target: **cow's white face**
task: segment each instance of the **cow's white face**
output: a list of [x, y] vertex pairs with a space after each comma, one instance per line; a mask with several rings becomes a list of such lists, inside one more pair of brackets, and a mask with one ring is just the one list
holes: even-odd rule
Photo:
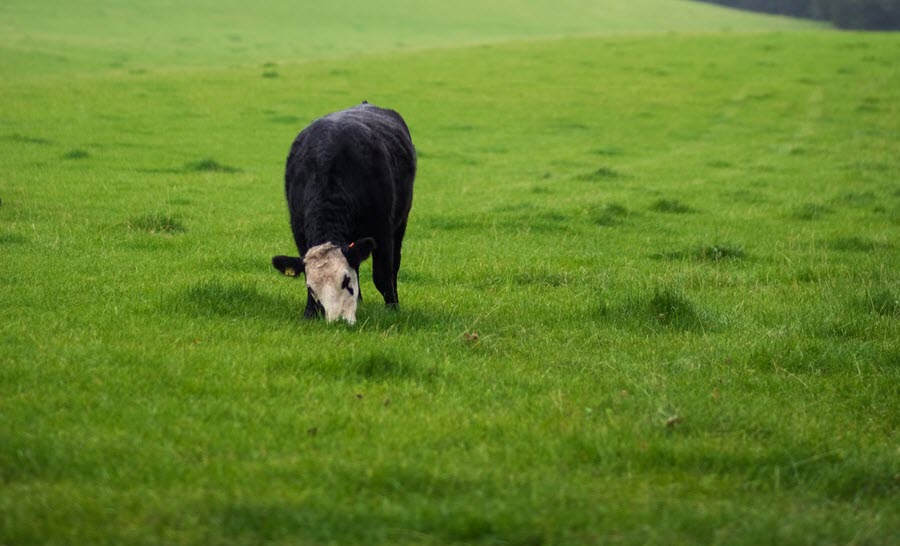
[[339, 247], [331, 243], [326, 243], [309, 249], [303, 258], [307, 285], [317, 302], [324, 308], [326, 320], [330, 322], [340, 318], [351, 324], [355, 324], [359, 289], [358, 275]]

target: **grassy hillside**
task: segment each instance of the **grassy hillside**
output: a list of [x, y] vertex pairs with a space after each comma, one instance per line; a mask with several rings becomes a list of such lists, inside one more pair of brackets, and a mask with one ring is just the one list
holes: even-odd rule
[[683, 1], [667, 0], [601, 1], [569, 0], [490, 1], [382, 0], [375, 2], [340, 0], [325, 2], [273, 0], [255, 3], [252, 8], [236, 0], [201, 0], [183, 3], [155, 0], [136, 2], [82, 0], [77, 2], [10, 0], [0, 6], [0, 75], [21, 76], [52, 73], [72, 74], [87, 71], [151, 71], [166, 66], [212, 67], [341, 57], [353, 54], [443, 46], [572, 35], [668, 31], [765, 30], [816, 28], [814, 23], [745, 13]]
[[[162, 49], [140, 54], [142, 69], [97, 67], [104, 46], [84, 54], [78, 77], [62, 77], [73, 69], [16, 56], [4, 68], [22, 73], [0, 84], [0, 544], [753, 544], [890, 543], [900, 530], [897, 430], [900, 413], [900, 77], [897, 36], [815, 32], [764, 33], [641, 33], [398, 52], [391, 47], [359, 57], [291, 62], [273, 45], [238, 62], [210, 47], [185, 62]], [[280, 277], [267, 263], [272, 254], [293, 252], [282, 193], [283, 162], [292, 138], [312, 118], [363, 100], [397, 109], [407, 118], [420, 154], [420, 170], [400, 281], [401, 310], [383, 310], [366, 266], [356, 327], [301, 321], [303, 283]], [[54, 55], [82, 55], [63, 44], [85, 28], [49, 28]], [[729, 13], [693, 6], [707, 18]], [[210, 67], [190, 66], [207, 54]], [[484, 32], [475, 42], [504, 37]]]

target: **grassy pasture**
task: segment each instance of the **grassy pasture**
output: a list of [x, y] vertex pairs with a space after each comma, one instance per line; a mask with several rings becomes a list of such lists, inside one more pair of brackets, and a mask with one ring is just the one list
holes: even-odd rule
[[356, 54], [437, 47], [459, 47], [478, 43], [577, 35], [716, 30], [755, 31], [810, 29], [821, 26], [815, 23], [746, 13], [679, 0], [632, 0], [626, 3], [615, 0], [506, 0], [445, 2], [437, 0], [379, 0], [367, 3], [356, 0], [334, 0], [327, 2], [272, 0], [255, 3], [252, 10], [239, 0], [197, 0], [182, 4], [167, 0], [142, 0], [138, 3], [106, 0], [61, 1], [4, 0], [0, 8], [0, 75], [24, 76], [116, 72], [142, 73], [175, 68], [233, 67], [249, 63], [334, 59]]
[[[427, 33], [411, 19], [371, 27], [325, 53], [277, 40], [235, 55], [218, 47], [222, 25], [201, 23], [200, 10], [157, 22], [163, 46], [142, 53], [142, 33], [65, 23], [37, 24], [47, 14], [3, 4], [17, 31], [4, 33], [0, 125], [0, 544], [536, 544], [679, 543], [890, 544], [900, 532], [900, 271], [900, 38], [809, 29], [810, 25], [688, 4], [647, 1], [605, 23], [545, 6], [531, 26], [486, 16], [467, 36], [450, 20], [444, 32]], [[282, 193], [283, 161], [292, 138], [310, 119], [364, 99], [399, 110], [407, 118], [420, 154], [420, 170], [401, 274], [399, 312], [384, 311], [365, 268], [359, 323], [353, 327], [301, 321], [303, 283], [276, 276], [267, 260], [292, 250]], [[286, 32], [240, 19], [228, 2], [219, 14], [247, 33]], [[198, 36], [197, 55], [181, 58], [176, 41], [183, 34]], [[336, 3], [317, 19], [349, 33]], [[116, 47], [132, 53], [121, 67], [102, 63]], [[390, 40], [392, 25], [409, 26], [403, 47]], [[593, 37], [545, 39], [591, 31], [591, 21], [603, 28]], [[511, 38], [511, 42], [418, 50]], [[68, 58], [63, 67], [39, 56], [45, 53]]]

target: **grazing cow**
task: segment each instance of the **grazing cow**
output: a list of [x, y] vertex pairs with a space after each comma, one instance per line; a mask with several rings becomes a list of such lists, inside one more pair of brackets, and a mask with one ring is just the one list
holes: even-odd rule
[[361, 298], [358, 273], [360, 263], [373, 255], [373, 280], [388, 307], [398, 304], [397, 279], [401, 258], [401, 248], [412, 203], [413, 182], [416, 170], [416, 155], [407, 125], [398, 113], [364, 103], [315, 120], [297, 136], [286, 159], [285, 188], [293, 236], [301, 257], [275, 256], [272, 261], [274, 267], [289, 277], [305, 273], [308, 295], [304, 316], [311, 319], [324, 313], [327, 322], [340, 318], [355, 324], [357, 303]]

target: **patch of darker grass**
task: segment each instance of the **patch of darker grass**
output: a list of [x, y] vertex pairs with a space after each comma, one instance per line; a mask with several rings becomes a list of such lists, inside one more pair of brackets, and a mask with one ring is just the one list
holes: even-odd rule
[[805, 203], [795, 207], [791, 215], [794, 219], [808, 221], [819, 219], [834, 212], [831, 208], [821, 204], [813, 203]]
[[268, 120], [272, 122], [277, 123], [292, 125], [296, 125], [300, 124], [302, 120], [298, 116], [288, 115], [276, 115], [268, 117]]
[[876, 97], [866, 97], [857, 105], [856, 110], [859, 112], [880, 112], [884, 110], [882, 106], [880, 98]]
[[811, 267], [805, 266], [807, 267], [802, 267], [795, 272], [794, 277], [795, 281], [801, 283], [817, 283], [822, 281], [824, 274], [820, 271]]
[[262, 78], [272, 79], [280, 77], [280, 75], [277, 71], [271, 70], [262, 73]]
[[373, 381], [381, 381], [393, 379], [411, 378], [419, 375], [419, 370], [404, 358], [389, 351], [375, 349], [351, 356], [348, 362], [342, 367], [356, 376]]
[[618, 156], [623, 154], [623, 152], [620, 148], [609, 146], [605, 146], [603, 147], [599, 147], [592, 150], [591, 151], [592, 154], [603, 156]]
[[740, 190], [724, 192], [725, 196], [736, 201], [756, 204], [769, 202], [769, 199], [763, 194], [758, 192], [745, 189]]
[[874, 192], [868, 191], [866, 192], [851, 192], [845, 193], [836, 198], [834, 201], [839, 202], [843, 202], [851, 205], [862, 206], [867, 206], [873, 203], [878, 199]]
[[442, 129], [453, 131], [466, 132], [472, 132], [477, 130], [478, 128], [477, 126], [468, 124], [453, 124], [442, 127]]
[[722, 244], [723, 245], [712, 245], [701, 247], [695, 253], [696, 260], [718, 262], [725, 260], [739, 260], [745, 258], [745, 253], [742, 247], [738, 246]]
[[34, 137], [18, 134], [13, 134], [5, 137], [5, 139], [14, 142], [26, 144], [44, 145], [48, 145], [53, 144], [53, 141], [44, 138], [38, 137]]
[[551, 125], [554, 129], [565, 130], [577, 130], [582, 131], [590, 129], [590, 126], [586, 124], [578, 122], [559, 122]]
[[542, 266], [541, 268], [520, 272], [512, 278], [517, 285], [530, 286], [560, 287], [568, 285], [573, 279], [564, 271], [554, 271]]
[[733, 245], [723, 244], [703, 246], [694, 251], [693, 256], [696, 260], [705, 261], [718, 262], [726, 260], [739, 260], [745, 258], [745, 252], [742, 247]]
[[712, 314], [686, 296], [681, 290], [669, 287], [661, 287], [648, 294], [632, 295], [620, 305], [604, 303], [600, 309], [600, 317], [605, 320], [628, 325], [638, 325], [657, 332], [674, 331], [699, 331], [712, 329], [716, 322]]
[[602, 166], [591, 172], [581, 174], [576, 177], [577, 180], [591, 182], [603, 181], [619, 179], [623, 177], [622, 173], [609, 167]]
[[212, 159], [207, 159], [209, 158], [186, 163], [183, 168], [183, 172], [201, 172], [230, 173], [228, 174], [240, 172], [240, 169], [226, 165], [224, 165]]
[[8, 233], [0, 233], [0, 245], [23, 244], [27, 242], [27, 239], [21, 235]]
[[487, 146], [480, 148], [479, 152], [490, 155], [503, 155], [509, 152], [508, 148], [501, 146]]
[[663, 258], [677, 260], [691, 259], [703, 262], [716, 262], [740, 260], [745, 257], [745, 253], [742, 247], [728, 244], [716, 244], [712, 245], [700, 246], [694, 249], [689, 250], [655, 254], [651, 257], [659, 260]]
[[549, 210], [544, 210], [533, 214], [518, 216], [511, 216], [507, 219], [503, 220], [500, 227], [520, 230], [527, 230], [539, 232], [546, 232], [566, 230], [571, 223], [570, 217], [562, 212]]
[[157, 234], [172, 234], [184, 232], [186, 228], [180, 220], [173, 216], [161, 213], [152, 213], [140, 216], [131, 219], [128, 223], [128, 227], [135, 230], [139, 230]]
[[726, 169], [734, 167], [734, 164], [728, 161], [719, 159], [720, 160], [713, 160], [706, 163], [706, 165], [713, 168], [722, 169]]
[[[838, 339], [837, 332], [814, 331], [815, 337], [789, 337], [781, 339], [765, 339], [741, 353], [736, 359], [742, 366], [753, 370], [777, 373], [785, 371], [791, 373], [811, 375], [820, 375], [842, 373], [857, 373], [855, 361], [859, 360], [875, 367], [890, 366], [897, 353], [875, 343], [847, 343], [847, 339]], [[859, 326], [853, 326], [848, 334], [852, 337], [859, 334]]]
[[840, 251], [851, 252], [872, 252], [884, 248], [885, 244], [855, 236], [831, 239], [828, 243], [829, 248]]
[[867, 292], [864, 301], [864, 305], [869, 311], [879, 315], [887, 317], [900, 318], [900, 293], [893, 289], [886, 287], [881, 287]]
[[627, 208], [620, 204], [616, 203], [609, 203], [595, 208], [588, 212], [592, 222], [601, 226], [614, 226], [623, 223], [630, 213]]
[[656, 290], [656, 292], [645, 305], [645, 311], [662, 326], [683, 330], [691, 330], [702, 329], [703, 321], [698, 307], [681, 292], [669, 289]]
[[[722, 427], [732, 432], [740, 430], [741, 434], [756, 439], [772, 438], [771, 442], [761, 442], [762, 449], [755, 450], [737, 449], [733, 447], [701, 449], [685, 449], [682, 444], [670, 442], [655, 443], [648, 447], [637, 450], [627, 456], [630, 466], [645, 471], [659, 467], [660, 461], [665, 461], [671, 472], [685, 473], [692, 475], [732, 476], [748, 483], [770, 479], [773, 470], [778, 469], [779, 484], [785, 491], [808, 492], [813, 483], [817, 494], [836, 501], [857, 500], [861, 497], [883, 500], [896, 495], [895, 470], [888, 457], [846, 457], [834, 451], [825, 453], [816, 445], [801, 438], [792, 439], [790, 456], [786, 456], [779, 440], [785, 425], [778, 423], [780, 412], [770, 412], [770, 415], [759, 415], [752, 421], [719, 415], [694, 415], [686, 422], [699, 424], [705, 429]], [[814, 459], [817, 464], [797, 464]], [[678, 516], [691, 516], [686, 511]], [[830, 418], [826, 412], [823, 418]]]
[[871, 320], [867, 320], [866, 316], [860, 314], [857, 306], [851, 306], [837, 314], [827, 314], [823, 313], [821, 317], [808, 322], [806, 327], [811, 335], [820, 339], [834, 339], [843, 341], [855, 339], [866, 339], [870, 334]]
[[674, 214], [683, 214], [696, 212], [695, 209], [675, 199], [660, 199], [655, 202], [649, 207], [651, 211]]
[[84, 159], [90, 157], [90, 155], [87, 151], [80, 149], [74, 149], [62, 155], [63, 159]]

